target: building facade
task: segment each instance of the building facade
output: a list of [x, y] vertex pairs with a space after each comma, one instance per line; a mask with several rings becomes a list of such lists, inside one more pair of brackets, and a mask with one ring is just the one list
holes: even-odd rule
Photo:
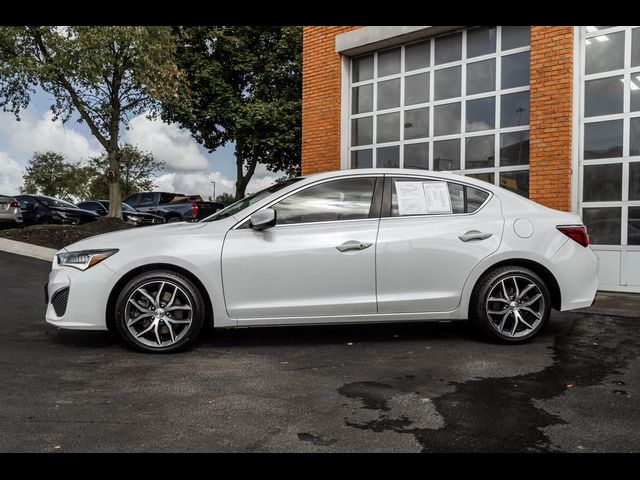
[[579, 213], [588, 228], [592, 246], [600, 259], [600, 283], [603, 290], [640, 292], [640, 26], [512, 26], [472, 27], [456, 26], [308, 26], [304, 28], [303, 61], [303, 119], [302, 174], [331, 170], [375, 167], [410, 168], [453, 171], [494, 183], [552, 208]]

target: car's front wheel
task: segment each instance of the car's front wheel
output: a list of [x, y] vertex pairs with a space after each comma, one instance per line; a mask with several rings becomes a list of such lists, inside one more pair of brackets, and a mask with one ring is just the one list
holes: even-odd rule
[[495, 340], [507, 343], [522, 343], [532, 339], [544, 326], [550, 317], [551, 305], [551, 299], [548, 288], [543, 280], [539, 275], [527, 268], [515, 266], [505, 266], [493, 270], [484, 275], [479, 281], [476, 288], [470, 314], [471, 321], [484, 333]]
[[193, 343], [201, 331], [204, 323], [205, 315], [204, 301], [198, 289], [189, 278], [172, 271], [158, 270], [143, 273], [130, 280], [121, 291], [117, 299], [115, 324], [120, 335], [125, 341], [138, 350], [153, 353], [164, 353], [178, 351]]

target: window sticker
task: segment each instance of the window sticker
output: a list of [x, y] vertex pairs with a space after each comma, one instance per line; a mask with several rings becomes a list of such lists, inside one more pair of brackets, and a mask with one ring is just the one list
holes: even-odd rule
[[398, 204], [398, 215], [415, 215], [426, 214], [428, 213], [425, 195], [425, 191], [422, 186], [422, 182], [396, 182], [395, 185]]
[[437, 181], [422, 182], [424, 194], [426, 198], [426, 205], [427, 213], [431, 214], [442, 213], [452, 213], [452, 208], [447, 182]]

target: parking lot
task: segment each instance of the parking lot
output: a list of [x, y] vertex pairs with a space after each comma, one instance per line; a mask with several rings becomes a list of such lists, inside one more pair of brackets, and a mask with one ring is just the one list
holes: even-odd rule
[[43, 287], [50, 267], [47, 262], [0, 252], [2, 283], [0, 290], [0, 452], [187, 452], [412, 452], [501, 451], [632, 452], [640, 451], [640, 317], [607, 315], [591, 313], [554, 313], [547, 329], [532, 342], [523, 346], [505, 346], [484, 342], [462, 324], [418, 324], [246, 329], [210, 332], [190, 351], [173, 355], [146, 355], [129, 350], [113, 333], [60, 331], [44, 323]]

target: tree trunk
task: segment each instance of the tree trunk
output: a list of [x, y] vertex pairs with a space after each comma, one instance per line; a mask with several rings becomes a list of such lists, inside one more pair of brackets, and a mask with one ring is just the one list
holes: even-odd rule
[[108, 152], [109, 167], [109, 171], [114, 172], [115, 176], [111, 177], [107, 176], [107, 180], [109, 183], [109, 210], [108, 217], [117, 218], [122, 219], [122, 198], [120, 182], [118, 177], [119, 167], [119, 158], [120, 154], [119, 149], [116, 149]]
[[236, 169], [237, 173], [236, 184], [236, 192], [235, 199], [238, 200], [244, 198], [246, 192], [246, 188], [254, 173], [257, 165], [257, 160], [253, 159], [249, 160], [246, 173], [244, 173], [244, 165], [245, 159], [237, 144], [236, 145], [235, 153], [236, 159]]

